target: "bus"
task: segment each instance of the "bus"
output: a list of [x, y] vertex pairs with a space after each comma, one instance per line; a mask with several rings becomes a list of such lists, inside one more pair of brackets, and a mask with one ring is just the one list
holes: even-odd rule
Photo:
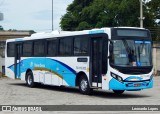
[[32, 87], [39, 83], [46, 85], [62, 86], [79, 87], [80, 92], [83, 94], [90, 94], [93, 89], [112, 90], [116, 94], [121, 94], [125, 91], [134, 91], [146, 89], [153, 87], [153, 75], [152, 52], [152, 40], [151, 35], [149, 30], [143, 28], [133, 27], [115, 27], [109, 28], [105, 28], [95, 29], [79, 31], [68, 32], [62, 31], [55, 31], [48, 33], [37, 33], [33, 34], [29, 37], [10, 39], [6, 40], [5, 61], [5, 66], [6, 76], [13, 79], [18, 79], [26, 81], [27, 86]]

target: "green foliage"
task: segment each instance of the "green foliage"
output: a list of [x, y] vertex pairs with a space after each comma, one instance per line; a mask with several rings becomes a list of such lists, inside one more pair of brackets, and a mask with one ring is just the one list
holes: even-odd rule
[[0, 24], [0, 31], [3, 31], [4, 30], [2, 26]]
[[148, 12], [153, 16], [151, 18], [156, 21], [154, 21], [154, 26], [148, 26], [148, 29], [151, 30], [153, 40], [158, 41], [160, 41], [160, 0], [152, 0], [146, 4], [148, 7]]
[[[67, 13], [63, 16], [62, 16], [61, 20], [60, 25], [63, 30], [73, 31], [76, 30], [80, 30], [80, 27], [81, 29], [83, 22], [81, 25], [80, 23], [84, 21], [81, 21], [82, 16], [81, 15], [82, 11], [84, 8], [89, 6], [92, 1], [93, 3], [93, 0], [74, 0], [72, 4], [70, 4], [67, 8]], [[86, 27], [88, 27], [87, 25]]]
[[[67, 13], [61, 18], [60, 27], [61, 25], [62, 30], [70, 30], [72, 31], [77, 30], [81, 30], [94, 28], [109, 27], [122, 26], [126, 26], [139, 27], [140, 25], [139, 19], [140, 13], [139, 14], [140, 8], [140, 4], [139, 0], [75, 0], [70, 4], [67, 9]], [[159, 26], [158, 23], [160, 24], [160, 22], [155, 21], [156, 19], [160, 19], [160, 0], [152, 0], [149, 2], [143, 2], [143, 14], [145, 18], [144, 21], [144, 27], [146, 28], [155, 27]], [[155, 34], [152, 36], [157, 37]]]
[[70, 12], [68, 12], [68, 13], [64, 15], [61, 19], [61, 28], [64, 30], [71, 31], [76, 29], [74, 29], [78, 24], [79, 23], [75, 20], [77, 20], [75, 16]]
[[77, 30], [79, 30], [90, 29], [91, 27], [87, 22], [83, 21], [84, 22], [80, 22], [80, 23], [76, 29]]
[[[152, 0], [148, 3], [147, 4], [150, 9], [149, 9], [151, 13], [152, 11], [152, 15], [153, 14], [155, 19], [160, 19], [160, 0]], [[160, 24], [160, 21], [157, 22]]]
[[33, 31], [35, 30], [31, 30], [30, 29], [29, 34], [33, 34], [37, 32]]

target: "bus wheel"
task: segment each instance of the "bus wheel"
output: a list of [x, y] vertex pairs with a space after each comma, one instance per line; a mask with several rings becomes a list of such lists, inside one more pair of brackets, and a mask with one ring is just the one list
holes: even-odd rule
[[87, 78], [84, 76], [82, 76], [79, 81], [79, 89], [82, 94], [86, 94], [87, 95], [91, 94], [92, 90], [89, 86], [89, 84]]
[[27, 86], [31, 87], [31, 88], [35, 86], [35, 84], [33, 78], [33, 73], [30, 71], [29, 71], [26, 76], [26, 82]]
[[125, 90], [113, 90], [114, 93], [118, 95], [122, 94], [124, 91]]

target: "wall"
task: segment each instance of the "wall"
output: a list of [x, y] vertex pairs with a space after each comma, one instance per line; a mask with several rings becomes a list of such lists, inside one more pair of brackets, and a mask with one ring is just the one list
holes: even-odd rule
[[156, 44], [154, 41], [153, 48], [153, 61], [154, 69], [154, 73], [155, 75], [159, 75], [160, 77], [160, 42], [156, 42]]

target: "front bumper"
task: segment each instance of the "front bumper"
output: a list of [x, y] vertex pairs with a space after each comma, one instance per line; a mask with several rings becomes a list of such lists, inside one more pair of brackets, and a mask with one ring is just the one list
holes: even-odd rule
[[132, 91], [136, 90], [134, 91], [139, 90], [146, 89], [154, 87], [153, 86], [153, 79], [147, 81], [133, 82], [120, 82], [117, 80], [113, 78], [112, 78], [109, 83], [109, 89], [112, 90], [125, 90]]

